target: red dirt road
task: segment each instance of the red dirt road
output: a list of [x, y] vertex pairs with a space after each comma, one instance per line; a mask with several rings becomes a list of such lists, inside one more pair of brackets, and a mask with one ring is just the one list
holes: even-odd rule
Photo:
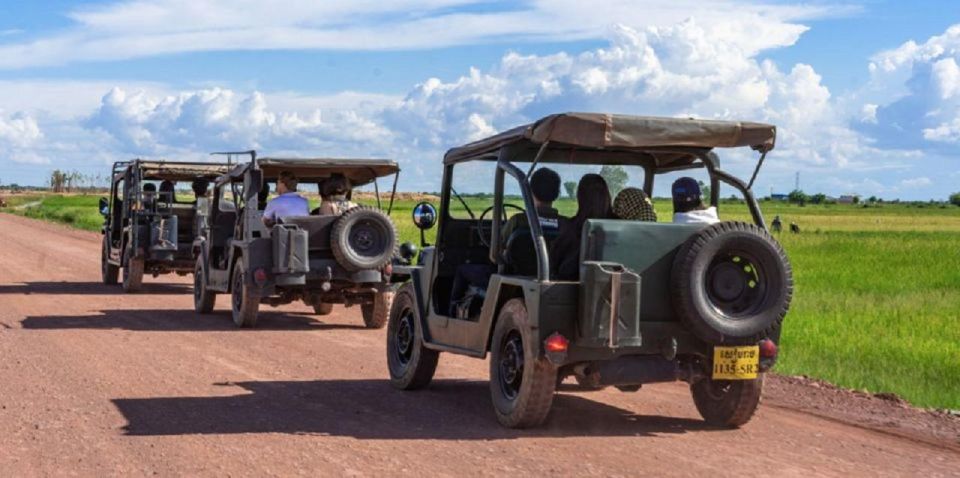
[[216, 315], [194, 315], [188, 279], [168, 276], [146, 280], [146, 292], [129, 296], [99, 283], [99, 236], [0, 213], [0, 476], [73, 475], [495, 475], [540, 473], [613, 476], [890, 475], [950, 476], [960, 473], [959, 425], [954, 417], [934, 417], [871, 398], [824, 395], [809, 385], [773, 377], [764, 404], [753, 421], [738, 431], [704, 428], [682, 383], [650, 386], [636, 392], [560, 393], [546, 427], [531, 431], [506, 430], [497, 424], [489, 402], [486, 362], [443, 354], [434, 385], [425, 391], [405, 393], [393, 390], [386, 380], [383, 331], [362, 330], [357, 309], [337, 309], [331, 317], [312, 317], [302, 305], [266, 310], [256, 330], [235, 330], [221, 296]]

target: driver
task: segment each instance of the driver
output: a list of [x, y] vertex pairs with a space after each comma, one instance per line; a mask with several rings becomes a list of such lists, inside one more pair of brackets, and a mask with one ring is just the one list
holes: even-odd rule
[[[540, 224], [546, 234], [554, 235], [559, 228], [560, 217], [558, 212], [553, 206], [553, 202], [558, 198], [560, 193], [561, 179], [558, 173], [550, 168], [543, 167], [534, 172], [530, 179], [530, 187]], [[449, 313], [451, 317], [456, 316], [457, 304], [464, 299], [467, 291], [471, 285], [486, 289], [491, 276], [496, 270], [495, 266], [490, 264], [463, 264], [457, 267], [452, 286]], [[508, 239], [512, 233], [520, 228], [528, 227], [526, 213], [519, 213], [512, 216], [503, 228], [501, 237]], [[502, 244], [507, 244], [505, 239]]]
[[308, 200], [297, 193], [298, 180], [294, 173], [290, 171], [281, 171], [278, 177], [276, 188], [278, 196], [269, 202], [266, 207], [263, 214], [263, 221], [269, 227], [277, 223], [279, 219], [292, 216], [307, 216], [309, 213], [309, 205]]

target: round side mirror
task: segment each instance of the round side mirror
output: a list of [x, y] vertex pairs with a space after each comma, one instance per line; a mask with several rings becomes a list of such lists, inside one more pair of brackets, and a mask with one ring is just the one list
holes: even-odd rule
[[109, 211], [109, 203], [107, 199], [102, 197], [99, 200], [99, 208], [100, 214], [104, 216], [108, 215]]
[[427, 202], [420, 202], [413, 208], [412, 217], [414, 225], [423, 231], [431, 228], [436, 224], [438, 214], [436, 208], [431, 204]]

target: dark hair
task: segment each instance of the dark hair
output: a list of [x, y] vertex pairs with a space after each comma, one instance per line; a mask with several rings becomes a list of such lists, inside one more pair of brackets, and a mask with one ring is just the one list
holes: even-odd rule
[[145, 192], [156, 192], [157, 190], [156, 185], [152, 183], [145, 183], [142, 187], [142, 191]]
[[334, 196], [345, 196], [351, 187], [349, 181], [343, 174], [335, 173], [323, 182], [320, 188], [322, 197], [326, 198]]
[[546, 167], [541, 167], [532, 174], [530, 178], [530, 186], [533, 196], [542, 202], [550, 203], [556, 200], [560, 194], [561, 179], [558, 173], [551, 169]]
[[205, 196], [209, 185], [209, 180], [202, 178], [197, 178], [191, 183], [191, 188], [197, 198]]
[[560, 234], [551, 248], [550, 256], [556, 266], [552, 267], [560, 279], [575, 279], [579, 269], [579, 253], [581, 236], [583, 227], [588, 219], [606, 219], [612, 217], [611, 197], [606, 181], [598, 174], [589, 173], [583, 176], [578, 184], [577, 191], [578, 210], [575, 216], [562, 223]]
[[674, 213], [683, 213], [704, 208], [702, 198], [701, 188], [695, 179], [688, 177], [681, 177], [674, 182], [671, 189], [674, 209]]
[[277, 182], [284, 184], [289, 191], [296, 191], [298, 184], [298, 180], [296, 176], [293, 172], [289, 171], [281, 171], [278, 176]]

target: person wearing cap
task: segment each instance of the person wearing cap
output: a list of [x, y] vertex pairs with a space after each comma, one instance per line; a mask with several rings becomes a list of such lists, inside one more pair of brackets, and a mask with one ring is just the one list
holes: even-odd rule
[[263, 214], [263, 221], [267, 226], [271, 226], [277, 223], [277, 221], [285, 217], [300, 216], [305, 216], [309, 215], [309, 205], [308, 200], [297, 193], [298, 180], [294, 173], [287, 171], [281, 171], [277, 180], [276, 190], [278, 195], [267, 204]]
[[319, 210], [319, 215], [339, 215], [351, 208], [357, 207], [357, 204], [347, 199], [347, 195], [351, 189], [350, 181], [342, 174], [338, 173], [334, 173], [331, 177], [325, 180], [321, 185], [321, 197], [322, 201]]
[[657, 216], [651, 200], [643, 190], [633, 187], [629, 187], [622, 190], [615, 198], [613, 204], [613, 212], [616, 217], [623, 220], [630, 220], [652, 222], [657, 222]]
[[697, 181], [689, 177], [681, 177], [672, 184], [672, 192], [674, 211], [673, 222], [680, 224], [714, 224], [720, 222], [716, 208], [712, 206], [706, 207], [703, 202], [701, 190]]

